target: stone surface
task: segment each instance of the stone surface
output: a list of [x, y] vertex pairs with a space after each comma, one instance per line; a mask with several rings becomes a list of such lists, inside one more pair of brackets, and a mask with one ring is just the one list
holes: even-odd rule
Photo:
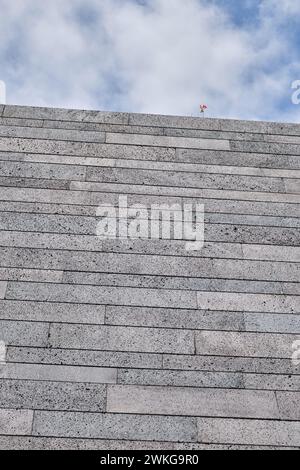
[[6, 291], [7, 286], [7, 282], [3, 281], [1, 281], [0, 284], [0, 299], [4, 299]]
[[45, 410], [82, 411], [91, 412], [101, 412], [105, 410], [106, 396], [106, 389], [105, 385], [67, 383], [67, 376], [64, 383], [44, 381], [19, 380], [0, 380], [1, 403], [1, 407], [22, 409], [31, 408]]
[[263, 391], [229, 390], [157, 387], [127, 386], [117, 385], [115, 386], [108, 386], [107, 403], [107, 411], [113, 413], [130, 413], [162, 415], [205, 416], [275, 419], [279, 419], [279, 413], [276, 401], [275, 393]]
[[184, 442], [196, 442], [197, 426], [196, 419], [191, 417], [149, 416], [134, 415], [79, 413], [47, 412], [38, 411], [35, 414], [33, 429], [33, 436], [55, 436], [92, 438], [128, 440], [133, 439], [150, 441], [165, 440]]
[[116, 383], [117, 379], [117, 372], [115, 369], [91, 367], [75, 367], [56, 365], [24, 364], [14, 363], [10, 363], [0, 366], [0, 379], [11, 379], [44, 381], [51, 380], [57, 382], [67, 382], [90, 383]]
[[51, 303], [43, 302], [43, 304], [36, 302], [12, 301], [5, 300], [0, 302], [0, 319], [23, 321], [44, 322], [67, 323], [94, 324], [104, 324], [105, 306], [96, 305], [82, 305], [66, 303]]
[[198, 438], [199, 442], [224, 443], [236, 444], [257, 445], [292, 446], [299, 447], [300, 443], [300, 429], [299, 422], [279, 421], [246, 420], [220, 419], [201, 419], [198, 420], [198, 427], [199, 431]]
[[52, 324], [50, 331], [50, 345], [55, 348], [87, 349], [96, 350], [105, 350], [139, 352], [171, 353], [194, 354], [194, 335], [193, 331], [176, 330], [153, 328], [154, 329], [144, 328], [103, 326], [73, 325], [66, 325]]
[[0, 433], [3, 435], [19, 435], [19, 436], [31, 434], [33, 418], [33, 411], [27, 410], [4, 409], [0, 409]]
[[293, 352], [293, 343], [298, 339], [296, 335], [249, 333], [221, 332], [216, 332], [210, 331], [206, 332], [196, 332], [196, 346], [197, 354], [230, 356], [253, 357], [287, 358], [291, 359]]
[[[262, 122], [11, 106], [0, 107], [0, 449], [161, 450], [259, 450], [300, 449], [299, 405], [300, 383], [300, 273], [299, 269], [300, 253], [300, 125]], [[173, 239], [147, 240], [101, 239], [96, 237], [97, 207], [102, 204], [117, 206], [120, 196], [128, 195], [128, 205], [178, 204], [203, 204], [205, 209], [205, 243], [201, 251], [186, 251], [186, 241], [177, 236]]]

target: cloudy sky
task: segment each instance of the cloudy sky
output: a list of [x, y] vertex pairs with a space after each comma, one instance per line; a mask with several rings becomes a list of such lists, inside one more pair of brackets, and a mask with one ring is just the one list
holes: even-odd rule
[[0, 79], [6, 82], [8, 104], [15, 104], [189, 115], [197, 115], [199, 103], [207, 103], [210, 108], [207, 116], [290, 121], [300, 122], [300, 107], [291, 103], [292, 82], [300, 79], [300, 0], [52, 0], [47, 2], [39, 0], [0, 0]]

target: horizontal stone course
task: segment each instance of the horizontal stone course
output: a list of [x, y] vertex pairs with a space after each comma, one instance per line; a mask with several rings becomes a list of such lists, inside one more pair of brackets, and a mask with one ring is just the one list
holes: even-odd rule
[[[96, 207], [101, 204], [117, 204], [119, 200], [119, 194], [94, 193], [92, 194], [82, 192], [60, 191], [17, 188], [13, 191], [10, 187], [0, 187], [0, 206], [3, 211], [10, 211], [36, 213], [55, 214], [95, 216]], [[164, 204], [180, 204], [183, 202], [189, 204], [204, 203], [206, 214], [238, 214], [253, 215], [257, 218], [262, 216], [292, 218], [297, 219], [300, 214], [300, 205], [294, 204], [289, 204], [256, 202], [204, 199], [187, 199], [174, 196], [163, 200]], [[149, 206], [152, 204], [160, 204], [162, 199], [158, 196], [152, 196], [128, 195], [128, 201], [129, 205], [140, 203]]]
[[253, 201], [277, 203], [299, 204], [300, 198], [298, 194], [270, 193], [266, 192], [238, 190], [239, 191], [232, 190], [212, 189], [192, 188], [180, 187], [174, 188], [170, 186], [157, 186], [138, 184], [129, 184], [108, 182], [79, 182], [75, 181], [70, 183], [70, 189], [76, 191], [80, 191], [101, 192], [125, 194], [156, 195], [167, 197], [179, 197], [209, 199], [207, 198], [218, 199], [223, 199], [249, 201]]
[[203, 163], [179, 161], [159, 161], [134, 159], [108, 158], [81, 156], [73, 156], [46, 154], [4, 152], [0, 152], [0, 161], [25, 162], [74, 166], [79, 166], [99, 168], [112, 168], [138, 170], [159, 171], [163, 171], [174, 172], [175, 174], [183, 172], [196, 174], [233, 175], [272, 178], [276, 179], [280, 178], [287, 179], [299, 179], [300, 170], [295, 169], [265, 168], [262, 166], [237, 166], [237, 162], [231, 165], [221, 165], [216, 160], [215, 164], [211, 164], [207, 158], [207, 164]]
[[68, 121], [90, 122], [105, 123], [105, 122], [121, 124], [127, 124], [129, 116], [125, 113], [117, 113], [93, 111], [73, 110], [53, 108], [37, 107], [13, 106], [5, 106], [3, 117], [10, 117], [28, 119], [42, 119]]
[[218, 150], [230, 150], [229, 140], [211, 139], [183, 138], [177, 137], [170, 137], [166, 136], [162, 137], [157, 137], [145, 135], [133, 135], [106, 133], [106, 143], [128, 145], [135, 145], [152, 146], [173, 148], [194, 148]]
[[[225, 216], [220, 218], [206, 216], [205, 224], [204, 239], [208, 243], [203, 246], [203, 251], [210, 251], [212, 257], [222, 257], [222, 251], [213, 253], [214, 245], [210, 242], [226, 243], [223, 252], [233, 248], [242, 248], [234, 246], [228, 244], [266, 245], [289, 246], [298, 246], [300, 241], [298, 224], [292, 220], [287, 219], [286, 225], [284, 219], [268, 218], [263, 224], [263, 218], [257, 222], [253, 217], [242, 216], [231, 219]], [[3, 212], [0, 216], [0, 225], [3, 231], [31, 232], [76, 235], [76, 239], [80, 240], [82, 235], [89, 235], [91, 246], [103, 246], [112, 251], [112, 247], [121, 245], [126, 248], [126, 244], [147, 246], [150, 253], [159, 254], [159, 246], [162, 242], [167, 244], [174, 229], [173, 222], [170, 226], [170, 231], [159, 240], [151, 240], [151, 223], [147, 224], [147, 238], [143, 237], [144, 243], [130, 236], [124, 241], [120, 239], [107, 239], [101, 236], [97, 238], [97, 230], [102, 218], [66, 215], [19, 213], [17, 218], [13, 212]], [[169, 245], [173, 246], [173, 244], [182, 245], [184, 256], [190, 256], [196, 253], [187, 253], [185, 243], [191, 238], [181, 233], [173, 237]], [[134, 221], [131, 217], [127, 223], [128, 230]], [[202, 251], [198, 250], [196, 255], [202, 255]], [[263, 248], [267, 253], [269, 248]], [[79, 250], [81, 243], [77, 243]], [[280, 223], [284, 226], [275, 226]], [[155, 246], [158, 252], [153, 251]], [[85, 244], [87, 250], [89, 245]], [[240, 257], [244, 256], [243, 252]]]
[[174, 370], [211, 371], [220, 372], [240, 372], [260, 374], [279, 374], [283, 375], [287, 374], [299, 376], [300, 374], [300, 366], [294, 365], [290, 358], [282, 359], [267, 357], [258, 357], [236, 356], [217, 356], [213, 350], [212, 354], [194, 356], [176, 355], [163, 355], [163, 369]]
[[18, 436], [7, 437], [5, 436], [0, 436], [0, 449], [3, 450], [89, 450], [126, 450], [142, 450], [146, 451], [153, 450], [183, 450], [187, 451], [200, 450], [198, 451], [206, 450], [271, 450], [294, 450], [298, 447], [260, 446], [228, 445], [185, 443], [158, 441], [139, 441], [119, 440], [93, 439], [67, 438], [22, 437]]
[[293, 191], [293, 184], [299, 185], [298, 180], [290, 180], [285, 184], [281, 178], [272, 178], [237, 175], [199, 174], [184, 172], [157, 171], [133, 169], [105, 168], [87, 168], [86, 173], [86, 181], [108, 183], [106, 182], [128, 184], [141, 184], [153, 186], [166, 186], [186, 188], [206, 188], [226, 190], [257, 191], [272, 193], [296, 192], [297, 188]]
[[[197, 251], [186, 251], [186, 241], [180, 240], [141, 240], [135, 239], [105, 240], [92, 235], [79, 235], [65, 233], [67, 228], [64, 233], [36, 232], [31, 231], [36, 227], [28, 227], [28, 231], [25, 230], [27, 226], [22, 225], [22, 217], [20, 222], [15, 223], [12, 216], [9, 221], [12, 225], [7, 228], [14, 228], [17, 230], [2, 230], [0, 234], [0, 242], [2, 247], [34, 248], [48, 248], [52, 250], [61, 250], [128, 254], [133, 253], [147, 255], [162, 255], [201, 258], [213, 258], [238, 259], [291, 262], [299, 262], [300, 258], [300, 249], [296, 246], [259, 245], [251, 244], [212, 242], [207, 241], [201, 250]], [[61, 280], [62, 276], [59, 272], [55, 275], [48, 270], [39, 270], [42, 276], [46, 277]], [[29, 219], [34, 222], [39, 219], [35, 216]], [[51, 229], [51, 220], [48, 220], [49, 224], [47, 228]], [[57, 224], [59, 230], [61, 226]]]
[[[6, 267], [25, 268], [32, 268], [37, 269], [42, 265], [47, 269], [74, 271], [96, 272], [119, 273], [122, 266], [122, 274], [159, 275], [163, 276], [196, 277], [216, 279], [255, 280], [285, 282], [299, 282], [299, 271], [296, 263], [280, 263], [268, 261], [224, 259], [191, 258], [172, 257], [166, 256], [118, 254], [110, 253], [96, 253], [78, 252], [71, 259], [69, 251], [54, 251], [14, 248], [0, 248], [1, 260]], [[10, 283], [7, 288], [7, 294], [12, 291], [14, 283]], [[45, 288], [53, 289], [53, 286], [45, 286]]]

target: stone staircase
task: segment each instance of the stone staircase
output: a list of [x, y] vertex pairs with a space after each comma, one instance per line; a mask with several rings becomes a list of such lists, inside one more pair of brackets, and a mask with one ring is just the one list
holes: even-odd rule
[[[300, 125], [288, 124], [8, 106], [0, 107], [0, 352], [0, 449], [247, 449], [300, 448], [300, 270]], [[117, 205], [120, 195], [127, 195], [129, 204], [205, 204], [205, 244], [201, 251], [186, 251], [186, 240], [102, 239], [96, 236], [99, 204]]]

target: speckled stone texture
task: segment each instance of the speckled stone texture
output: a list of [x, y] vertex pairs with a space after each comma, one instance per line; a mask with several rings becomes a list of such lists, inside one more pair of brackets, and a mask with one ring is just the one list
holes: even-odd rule
[[[0, 363], [0, 449], [215, 450], [300, 449], [300, 161], [300, 125], [138, 114], [8, 106], [0, 105], [0, 342], [6, 349], [5, 362]], [[128, 204], [205, 204], [205, 245], [201, 251], [186, 251], [185, 240], [102, 240], [96, 237], [97, 207], [101, 204], [117, 204], [120, 195], [128, 195]]]

